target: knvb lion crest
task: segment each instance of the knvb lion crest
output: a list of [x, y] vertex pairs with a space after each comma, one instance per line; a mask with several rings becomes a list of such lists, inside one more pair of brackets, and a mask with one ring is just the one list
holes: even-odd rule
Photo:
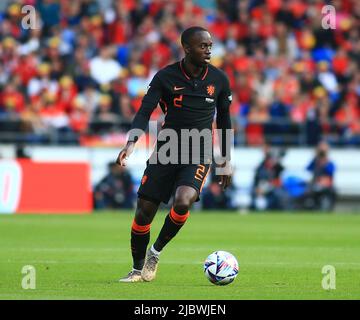
[[215, 86], [211, 84], [212, 85], [208, 85], [207, 88], [207, 93], [211, 96], [213, 96], [215, 91]]

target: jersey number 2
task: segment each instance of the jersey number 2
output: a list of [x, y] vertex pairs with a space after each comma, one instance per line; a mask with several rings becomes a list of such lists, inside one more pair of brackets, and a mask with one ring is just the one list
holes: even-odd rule
[[179, 95], [179, 97], [175, 97], [173, 101], [175, 107], [177, 107], [181, 108], [182, 106], [183, 95]]
[[198, 168], [195, 175], [195, 179], [200, 180], [198, 181], [203, 181], [205, 173], [205, 166], [200, 164], [199, 163]]

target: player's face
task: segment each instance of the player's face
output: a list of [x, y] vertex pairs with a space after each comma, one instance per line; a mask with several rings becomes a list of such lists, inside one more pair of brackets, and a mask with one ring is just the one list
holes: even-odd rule
[[203, 66], [210, 63], [212, 45], [212, 41], [210, 33], [205, 31], [199, 31], [194, 34], [190, 40], [188, 45], [186, 49], [187, 54], [193, 64], [199, 66]]

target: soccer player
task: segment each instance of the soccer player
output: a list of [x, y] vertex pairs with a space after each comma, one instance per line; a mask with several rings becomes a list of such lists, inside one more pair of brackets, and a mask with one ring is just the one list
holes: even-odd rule
[[[185, 223], [189, 215], [189, 211], [193, 203], [198, 200], [210, 168], [212, 157], [207, 148], [200, 144], [199, 157], [187, 162], [181, 160], [177, 163], [168, 164], [149, 162], [151, 158], [159, 156], [161, 147], [167, 142], [159, 138], [164, 129], [170, 129], [179, 134], [179, 139], [176, 143], [180, 151], [179, 155], [182, 159], [185, 154], [192, 157], [194, 149], [188, 144], [184, 150], [185, 142], [181, 138], [180, 131], [184, 129], [193, 129], [200, 131], [206, 129], [210, 131], [211, 145], [212, 150], [212, 136], [211, 132], [213, 120], [216, 112], [216, 123], [218, 129], [231, 129], [229, 109], [232, 98], [227, 76], [220, 70], [210, 64], [212, 41], [210, 33], [204, 28], [195, 26], [187, 29], [181, 34], [181, 42], [185, 55], [184, 59], [162, 69], [154, 76], [144, 97], [140, 108], [133, 121], [131, 129], [146, 130], [151, 114], [158, 104], [165, 113], [165, 120], [157, 140], [157, 145], [147, 164], [138, 192], [137, 206], [131, 230], [131, 249], [133, 261], [132, 271], [119, 282], [127, 282], [150, 281], [155, 278], [160, 254], [169, 241], [174, 237]], [[147, 250], [150, 237], [150, 226], [161, 202], [167, 203], [174, 194], [172, 207], [154, 244]], [[134, 130], [130, 130], [128, 141], [125, 147], [120, 152], [116, 161], [118, 165], [125, 166], [127, 159], [130, 155], [139, 136]], [[223, 169], [219, 182], [224, 190], [231, 182], [231, 170], [229, 157], [223, 157], [224, 161], [218, 165]], [[221, 154], [225, 155], [226, 134], [223, 134], [220, 143]]]

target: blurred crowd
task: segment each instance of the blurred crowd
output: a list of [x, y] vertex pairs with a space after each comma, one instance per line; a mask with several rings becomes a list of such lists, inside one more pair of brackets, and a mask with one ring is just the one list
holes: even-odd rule
[[[287, 172], [287, 168], [283, 164], [283, 159], [286, 153], [285, 149], [275, 148], [269, 145], [263, 145], [263, 157], [255, 169], [252, 182], [246, 202], [240, 201], [241, 195], [240, 189], [232, 181], [228, 188], [223, 191], [215, 172], [216, 165], [212, 166], [208, 180], [204, 187], [197, 207], [206, 210], [249, 210], [262, 212], [266, 210], [283, 211], [297, 211], [302, 210], [331, 211], [335, 208], [337, 199], [337, 192], [335, 184], [336, 165], [329, 156], [329, 144], [324, 141], [320, 141], [315, 149], [314, 155], [305, 168], [309, 174], [306, 178], [296, 174]], [[107, 209], [134, 208], [136, 200], [136, 179], [131, 171], [114, 163], [109, 163], [107, 174], [93, 187], [94, 209]]]
[[[23, 0], [13, 1], [1, 0], [0, 7], [0, 140], [7, 141], [9, 132], [22, 133], [23, 143], [56, 141], [62, 143], [88, 144], [122, 140], [138, 108], [150, 80], [159, 69], [183, 57], [179, 37], [182, 31], [189, 26], [200, 25], [207, 28], [213, 36], [212, 64], [223, 69], [229, 77], [233, 94], [231, 113], [235, 130], [235, 144], [260, 145], [264, 143], [314, 145], [324, 138], [334, 145], [360, 145], [360, 1], [354, 0], [331, 1], [313, 0], [168, 0]], [[324, 29], [321, 22], [325, 15], [320, 12], [325, 4], [332, 4], [336, 11], [335, 29]], [[21, 10], [25, 4], [34, 6], [36, 10], [36, 27], [32, 29], [23, 28], [21, 21], [25, 15]], [[152, 117], [161, 121], [162, 114], [158, 109]]]
[[286, 167], [282, 164], [282, 160], [285, 154], [285, 150], [277, 150], [272, 148], [266, 144], [264, 148], [264, 156], [262, 161], [257, 167], [255, 171], [251, 194], [252, 199], [250, 208], [257, 211], [270, 210], [314, 210], [329, 211], [333, 210], [336, 204], [337, 193], [334, 183], [336, 168], [335, 163], [329, 158], [329, 144], [324, 141], [320, 141], [315, 150], [315, 154], [305, 169], [309, 172], [310, 178], [311, 179], [307, 180], [296, 175], [285, 175]]

